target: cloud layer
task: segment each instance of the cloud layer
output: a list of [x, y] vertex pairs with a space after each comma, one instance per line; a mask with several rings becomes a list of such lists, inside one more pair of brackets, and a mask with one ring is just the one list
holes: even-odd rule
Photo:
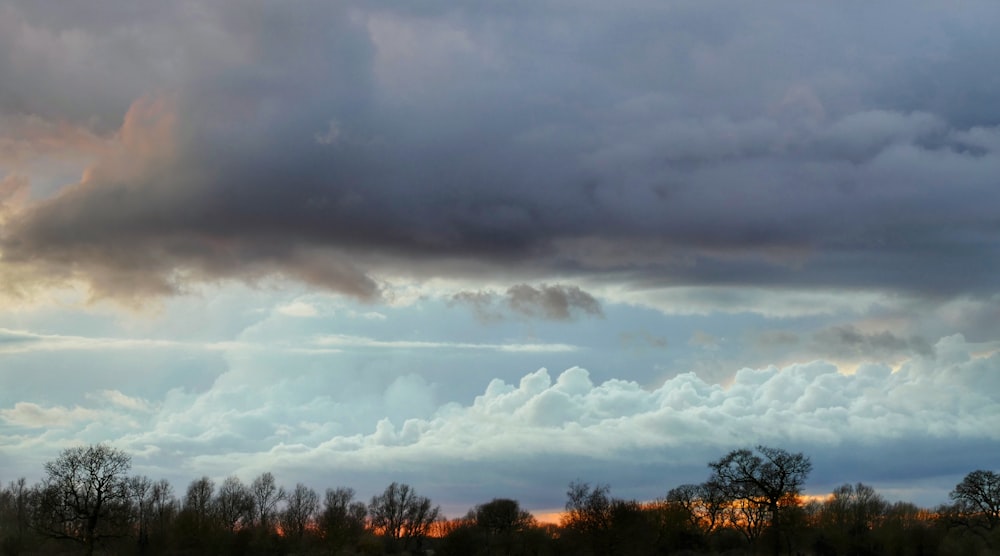
[[[435, 404], [437, 386], [414, 374], [397, 376], [382, 390], [367, 390], [358, 382], [337, 394], [324, 384], [335, 377], [302, 371], [289, 375], [237, 363], [201, 395], [172, 391], [162, 400], [144, 400], [113, 390], [96, 391], [88, 397], [93, 406], [64, 407], [22, 403], [1, 411], [6, 444], [28, 452], [61, 438], [86, 438], [94, 425], [114, 420], [114, 442], [136, 454], [141, 469], [189, 480], [183, 473], [223, 475], [271, 470], [291, 480], [317, 481], [327, 470], [367, 491], [396, 476], [420, 480], [422, 490], [445, 496], [460, 483], [471, 489], [462, 499], [504, 495], [524, 498], [538, 508], [560, 506], [561, 486], [573, 479], [612, 482], [631, 495], [651, 498], [682, 482], [702, 480], [707, 462], [736, 447], [758, 442], [807, 452], [816, 464], [810, 487], [819, 492], [843, 482], [861, 480], [891, 489], [917, 477], [930, 483], [921, 500], [942, 501], [952, 477], [995, 460], [1000, 420], [1000, 356], [957, 336], [943, 339], [935, 347], [935, 357], [912, 357], [896, 371], [879, 364], [862, 365], [852, 376], [823, 361], [788, 366], [738, 370], [728, 385], [709, 383], [690, 373], [674, 377], [653, 390], [616, 378], [596, 385], [587, 370], [575, 366], [554, 376], [544, 369], [523, 376], [516, 385], [495, 378], [472, 401]], [[950, 447], [949, 458], [939, 457], [942, 444]], [[33, 438], [40, 427], [47, 430], [42, 439]]]
[[[999, 15], [991, 2], [971, 2], [959, 14], [941, 7], [894, 2], [859, 12], [835, 5], [796, 7], [768, 1], [739, 9], [684, 2], [650, 3], [637, 0], [618, 11], [545, 2], [511, 9], [382, 5], [298, 3], [294, 8], [232, 2], [116, 11], [114, 2], [76, 20], [30, 3], [6, 2], [0, 107], [12, 170], [75, 144], [93, 155], [80, 181], [39, 196], [4, 221], [0, 244], [7, 287], [23, 291], [31, 282], [83, 281], [97, 297], [139, 298], [184, 292], [196, 282], [280, 276], [368, 299], [380, 297], [386, 276], [472, 276], [495, 271], [516, 277], [595, 276], [641, 284], [707, 284], [892, 289], [941, 294], [993, 292], [997, 244], [994, 177], [1000, 170], [997, 89], [984, 86], [997, 44], [983, 24]], [[55, 125], [64, 144], [42, 140]]]

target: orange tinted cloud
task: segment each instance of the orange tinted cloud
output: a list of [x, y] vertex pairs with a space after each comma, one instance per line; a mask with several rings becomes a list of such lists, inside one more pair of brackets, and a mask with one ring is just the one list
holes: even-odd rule
[[116, 182], [133, 180], [141, 175], [151, 163], [168, 158], [174, 154], [174, 133], [177, 119], [172, 96], [151, 96], [138, 99], [131, 105], [113, 142], [108, 143], [97, 163], [87, 168], [84, 172], [81, 183], [85, 184], [97, 181]]
[[81, 156], [93, 157], [105, 152], [114, 139], [110, 137], [103, 137], [85, 127], [64, 121], [51, 121], [35, 115], [9, 117], [4, 121], [0, 120], [0, 163], [20, 167], [36, 159], [48, 157], [73, 158]]

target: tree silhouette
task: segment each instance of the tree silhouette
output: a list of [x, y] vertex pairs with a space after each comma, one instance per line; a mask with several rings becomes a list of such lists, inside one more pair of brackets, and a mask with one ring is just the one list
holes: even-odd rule
[[129, 492], [133, 499], [133, 516], [134, 528], [140, 552], [144, 551], [149, 542], [149, 530], [150, 510], [149, 497], [153, 483], [147, 476], [139, 476], [131, 477], [128, 481]]
[[684, 484], [674, 488], [669, 491], [666, 498], [667, 503], [683, 511], [691, 528], [701, 532], [706, 535], [711, 533], [722, 524], [726, 505], [726, 498], [717, 483], [710, 481], [702, 484]]
[[269, 532], [271, 527], [271, 520], [276, 512], [278, 504], [287, 497], [283, 487], [277, 486], [273, 473], [265, 472], [253, 480], [250, 489], [253, 502], [254, 516], [256, 524], [262, 531]]
[[981, 537], [992, 547], [996, 544], [996, 540], [992, 534], [1000, 524], [1000, 474], [992, 471], [982, 470], [977, 470], [966, 475], [950, 494], [951, 499], [955, 501], [955, 514], [954, 519], [959, 523]]
[[809, 458], [801, 453], [790, 453], [782, 449], [763, 446], [756, 446], [756, 453], [748, 449], [735, 450], [709, 465], [713, 472], [710, 482], [715, 483], [736, 508], [740, 510], [750, 530], [756, 537], [758, 523], [762, 529], [764, 521], [770, 524], [774, 538], [774, 554], [780, 553], [782, 526], [782, 508], [796, 504], [803, 484], [812, 468]]
[[991, 530], [1000, 523], [1000, 474], [991, 471], [977, 470], [968, 474], [955, 488], [950, 495], [966, 512], [980, 517], [982, 526]]
[[393, 545], [397, 541], [402, 541], [403, 549], [408, 549], [412, 546], [419, 546], [424, 538], [429, 534], [431, 527], [440, 517], [440, 508], [432, 505], [428, 498], [417, 495], [410, 485], [392, 482], [381, 495], [373, 497], [369, 507], [370, 522], [375, 532], [384, 535]]
[[152, 484], [148, 499], [150, 515], [150, 533], [151, 543], [157, 541], [162, 544], [168, 535], [169, 530], [178, 514], [179, 503], [174, 496], [173, 487], [166, 479], [161, 479]]
[[286, 506], [280, 517], [280, 521], [283, 534], [288, 537], [297, 540], [301, 539], [312, 523], [319, 508], [319, 496], [314, 490], [299, 482], [286, 498]]
[[500, 498], [496, 498], [489, 502], [478, 506], [474, 509], [475, 524], [492, 535], [505, 535], [529, 527], [534, 524], [534, 519], [529, 512], [522, 510], [516, 500]]
[[0, 490], [0, 553], [7, 554], [17, 554], [24, 550], [29, 535], [32, 489], [28, 486], [26, 478], [22, 477], [15, 481], [11, 481], [5, 489]]
[[611, 488], [607, 485], [597, 485], [593, 487], [584, 482], [575, 481], [570, 483], [567, 493], [566, 513], [563, 519], [563, 524], [587, 533], [604, 530], [608, 528], [611, 522], [612, 500], [609, 494]]
[[335, 489], [328, 488], [325, 492], [323, 509], [319, 519], [319, 528], [326, 545], [334, 553], [338, 553], [347, 546], [358, 542], [364, 532], [367, 515], [367, 506], [362, 502], [354, 500], [355, 492], [352, 488], [339, 487]]
[[70, 553], [54, 541], [47, 547], [45, 537], [75, 541], [81, 554], [353, 554], [415, 553], [430, 547], [443, 556], [505, 556], [571, 554], [582, 556], [644, 556], [652, 554], [744, 554], [770, 552], [772, 539], [775, 553], [801, 551], [819, 556], [851, 555], [994, 554], [1000, 543], [1000, 473], [980, 470], [969, 473], [950, 494], [955, 503], [928, 510], [906, 502], [887, 503], [873, 488], [858, 482], [837, 487], [829, 498], [802, 505], [797, 497], [812, 466], [806, 455], [763, 446], [733, 451], [709, 465], [713, 472], [706, 483], [681, 485], [670, 490], [665, 499], [649, 502], [611, 498], [609, 486], [570, 482], [562, 526], [540, 525], [511, 498], [496, 498], [472, 508], [465, 517], [442, 524], [439, 508], [407, 484], [393, 483], [367, 505], [355, 499], [351, 488], [327, 489], [322, 512], [315, 491], [299, 483], [287, 497], [270, 473], [262, 473], [249, 487], [233, 475], [216, 488], [206, 476], [191, 482], [181, 505], [168, 481], [128, 475], [131, 461], [127, 454], [104, 445], [66, 449], [45, 466], [45, 479], [32, 487], [23, 478], [0, 489], [0, 555]]
[[253, 521], [254, 509], [254, 501], [253, 496], [248, 487], [242, 483], [238, 477], [230, 476], [223, 481], [214, 500], [214, 514], [221, 524], [229, 533], [233, 533], [242, 525], [246, 525]]
[[610, 487], [606, 485], [591, 486], [584, 482], [575, 481], [570, 483], [567, 493], [566, 512], [563, 518], [563, 527], [569, 533], [564, 540], [574, 552], [582, 554], [615, 555], [647, 554], [655, 551], [659, 530], [656, 513], [633, 500], [614, 499], [610, 495]]
[[476, 506], [471, 512], [472, 522], [482, 533], [489, 554], [511, 554], [522, 533], [533, 526], [535, 521], [530, 513], [522, 509], [516, 500], [501, 498], [496, 498], [487, 503]]
[[190, 532], [197, 540], [204, 541], [212, 527], [212, 503], [215, 486], [213, 481], [208, 476], [204, 476], [199, 479], [192, 481], [189, 486], [184, 497], [182, 512], [184, 520], [188, 522], [191, 528]]
[[834, 489], [830, 498], [823, 503], [820, 523], [826, 536], [825, 541], [837, 547], [841, 553], [862, 554], [876, 554], [873, 538], [873, 531], [881, 525], [889, 506], [888, 502], [871, 487], [862, 483], [843, 485]]
[[127, 474], [131, 465], [131, 458], [126, 453], [103, 444], [86, 447], [77, 447], [64, 450], [57, 459], [45, 464], [46, 477], [41, 488], [34, 521], [40, 533], [54, 538], [70, 540], [82, 544], [87, 555], [92, 555], [96, 546], [104, 539], [125, 536], [128, 532], [130, 494]]

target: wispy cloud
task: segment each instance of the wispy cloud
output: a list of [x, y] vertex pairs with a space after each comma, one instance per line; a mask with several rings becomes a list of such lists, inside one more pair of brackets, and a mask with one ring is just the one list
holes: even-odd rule
[[22, 427], [32, 428], [77, 426], [102, 419], [106, 416], [104, 412], [93, 409], [78, 407], [64, 407], [58, 406], [46, 407], [30, 402], [17, 402], [12, 409], [0, 409], [0, 417], [9, 424]]
[[301, 301], [296, 301], [285, 305], [281, 306], [276, 309], [277, 312], [283, 315], [295, 317], [312, 317], [316, 316], [320, 313], [315, 306]]
[[318, 345], [342, 348], [368, 348], [409, 350], [414, 349], [440, 349], [481, 350], [507, 352], [571, 352], [579, 350], [578, 346], [559, 343], [506, 343], [500, 344], [407, 340], [380, 340], [368, 337], [345, 335], [325, 335], [316, 337], [315, 341]]
[[44, 334], [18, 330], [0, 329], [0, 353], [20, 353], [34, 351], [87, 350], [120, 350], [165, 349], [183, 347], [194, 347], [194, 345], [170, 340], [94, 337], [72, 335], [50, 334]]
[[107, 337], [54, 334], [47, 334], [0, 328], [0, 352], [9, 354], [33, 352], [83, 350], [87, 351], [126, 350], [138, 351], [176, 349], [218, 351], [264, 351], [318, 353], [337, 353], [336, 349], [318, 348], [306, 340], [300, 343], [278, 342], [270, 343], [235, 341], [187, 341], [145, 338]]
[[148, 412], [153, 409], [150, 403], [144, 399], [127, 395], [118, 390], [109, 390], [103, 390], [87, 395], [87, 397], [95, 401], [108, 403], [114, 406], [131, 411]]

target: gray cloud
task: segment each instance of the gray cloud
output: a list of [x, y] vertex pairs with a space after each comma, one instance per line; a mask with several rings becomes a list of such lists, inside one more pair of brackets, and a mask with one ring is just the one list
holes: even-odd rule
[[818, 332], [813, 335], [813, 341], [823, 348], [828, 357], [835, 354], [880, 360], [886, 357], [904, 355], [908, 356], [914, 354], [927, 357], [933, 357], [934, 351], [933, 346], [925, 339], [918, 336], [907, 338], [901, 338], [888, 331], [883, 331], [872, 333], [865, 333], [852, 326], [835, 326]]
[[[402, 274], [421, 277], [502, 272], [516, 280], [585, 276], [650, 285], [710, 284], [899, 289], [938, 295], [993, 292], [998, 271], [995, 176], [1000, 172], [996, 88], [985, 85], [998, 41], [985, 23], [1000, 15], [992, 2], [972, 2], [959, 13], [894, 1], [861, 13], [832, 4], [796, 7], [770, 1], [739, 8], [683, 3], [665, 5], [637, 0], [623, 10], [547, 3], [475, 10], [441, 3], [425, 8], [299, 2], [292, 6], [227, 2], [180, 8], [101, 2], [98, 16], [71, 17], [26, 1], [4, 4], [0, 76], [0, 113], [74, 125], [86, 137], [110, 138], [80, 181], [25, 207], [1, 225], [2, 275], [9, 282], [82, 280], [96, 295], [137, 298], [186, 292], [192, 283], [283, 277], [369, 299], [380, 297], [380, 276]], [[953, 87], [913, 90], [931, 71], [952, 77]], [[962, 90], [976, 94], [952, 104]]]
[[645, 348], [666, 349], [669, 343], [666, 337], [655, 335], [645, 331], [638, 332], [623, 332], [619, 334], [619, 340], [625, 346], [631, 349], [641, 349]]
[[827, 327], [807, 335], [785, 330], [773, 330], [763, 331], [754, 335], [755, 344], [773, 354], [783, 354], [787, 357], [805, 357], [822, 358], [843, 361], [890, 361], [918, 356], [932, 359], [935, 355], [934, 346], [926, 339], [918, 335], [902, 337], [887, 330], [867, 332], [848, 324]]
[[504, 316], [503, 312], [497, 307], [498, 293], [491, 291], [461, 291], [454, 294], [451, 299], [452, 304], [460, 304], [468, 306], [474, 313], [479, 320], [486, 322], [496, 322], [502, 320]]
[[509, 313], [518, 316], [560, 321], [570, 320], [582, 316], [603, 316], [603, 311], [599, 301], [587, 292], [574, 285], [552, 284], [542, 284], [537, 287], [526, 284], [517, 284], [508, 288], [504, 294], [488, 291], [461, 291], [452, 295], [452, 302], [469, 306], [481, 320], [488, 321], [502, 320]]
[[694, 346], [704, 350], [714, 351], [720, 349], [721, 339], [700, 330], [695, 330], [688, 341], [688, 345]]
[[566, 320], [577, 314], [581, 313], [590, 316], [603, 316], [600, 304], [593, 296], [576, 286], [556, 285], [542, 285], [536, 288], [526, 284], [519, 284], [508, 288], [506, 301], [509, 307], [515, 312], [530, 316], [542, 316], [549, 319], [558, 320]]
[[761, 332], [756, 335], [756, 341], [760, 344], [766, 346], [793, 346], [800, 343], [801, 339], [799, 335], [793, 332], [781, 330], [770, 330]]

